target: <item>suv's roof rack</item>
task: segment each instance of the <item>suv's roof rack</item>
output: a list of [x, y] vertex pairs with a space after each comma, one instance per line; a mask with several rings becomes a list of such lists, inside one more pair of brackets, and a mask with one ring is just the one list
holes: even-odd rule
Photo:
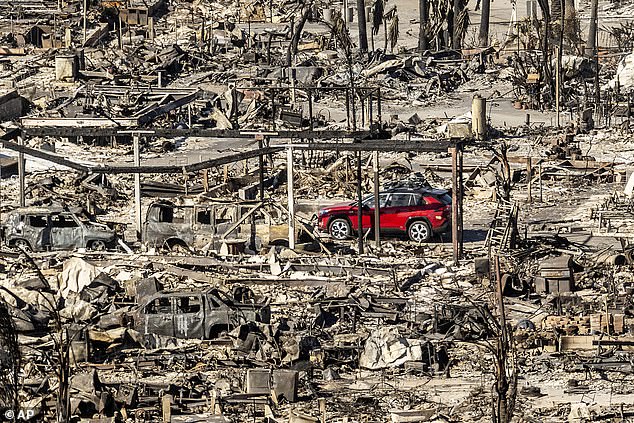
[[414, 172], [407, 177], [403, 179], [387, 182], [384, 185], [385, 190], [403, 189], [422, 190], [428, 190], [433, 188], [429, 183], [426, 178], [422, 173], [418, 172]]

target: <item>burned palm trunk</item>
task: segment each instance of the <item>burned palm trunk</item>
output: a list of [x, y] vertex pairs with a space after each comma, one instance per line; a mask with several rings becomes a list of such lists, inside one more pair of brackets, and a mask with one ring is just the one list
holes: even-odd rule
[[[384, 22], [384, 0], [375, 0], [373, 7], [372, 22], [372, 48], [374, 51], [374, 36], [378, 35], [380, 27]], [[386, 41], [387, 43], [387, 36]]]
[[358, 21], [359, 43], [359, 48], [361, 52], [367, 52], [368, 48], [367, 29], [366, 19], [365, 2], [364, 0], [357, 0], [357, 13]]
[[293, 63], [293, 58], [297, 55], [299, 43], [305, 24], [308, 19], [311, 9], [310, 4], [304, 4], [302, 8], [302, 12], [300, 18], [292, 30], [293, 30], [291, 41], [287, 51], [286, 64], [289, 68]]
[[578, 37], [578, 23], [576, 15], [575, 3], [574, 0], [564, 0], [564, 14], [563, 25], [565, 33], [569, 38], [570, 42], [574, 42]]
[[480, 47], [487, 47], [489, 43], [489, 30], [490, 8], [490, 0], [482, 0], [481, 18], [479, 32], [479, 43]]
[[[551, 13], [548, 0], [538, 0], [538, 3], [542, 12], [543, 20], [543, 28], [541, 36], [541, 48], [543, 64], [542, 66], [543, 70], [544, 81], [548, 81], [551, 94], [554, 93], [556, 88], [554, 78], [552, 78], [552, 71], [550, 61], [550, 55], [548, 39], [549, 39], [550, 31]], [[554, 4], [560, 0], [554, 0]]]
[[419, 38], [418, 49], [421, 53], [425, 51], [429, 48], [428, 31], [428, 0], [419, 0]]
[[452, 45], [453, 49], [457, 50], [461, 50], [462, 39], [462, 35], [460, 32], [460, 18], [462, 13], [463, 5], [462, 0], [453, 0], [453, 15], [452, 38]]
[[598, 0], [592, 0], [591, 5], [591, 11], [589, 29], [587, 42], [586, 47], [586, 54], [594, 56], [595, 54], [597, 33], [598, 13]]
[[7, 306], [3, 301], [0, 301], [0, 326], [2, 329], [0, 332], [0, 411], [2, 415], [7, 416], [7, 411], [11, 410], [16, 416], [18, 407], [18, 374], [20, 366], [20, 353], [18, 345], [16, 328]]

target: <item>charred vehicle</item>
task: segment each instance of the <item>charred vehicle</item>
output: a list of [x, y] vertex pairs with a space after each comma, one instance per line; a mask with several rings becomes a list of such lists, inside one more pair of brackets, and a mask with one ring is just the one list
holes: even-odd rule
[[167, 201], [152, 202], [147, 211], [142, 234], [144, 243], [150, 247], [163, 248], [171, 250], [217, 250], [227, 240], [244, 240], [245, 244], [253, 240], [256, 248], [275, 242], [287, 242], [288, 226], [285, 222], [287, 212], [274, 203], [209, 201], [202, 204], [180, 205]]
[[83, 221], [75, 214], [60, 207], [27, 207], [17, 209], [9, 212], [2, 226], [2, 236], [4, 244], [11, 248], [22, 248], [34, 251], [61, 250], [80, 248], [87, 248], [98, 251], [103, 251], [115, 245], [117, 237], [116, 233], [106, 225], [88, 221]]
[[154, 334], [180, 338], [189, 338], [212, 339], [245, 323], [252, 322], [270, 323], [270, 307], [267, 301], [263, 302], [257, 302], [251, 298], [251, 303], [245, 302], [238, 302], [233, 298], [217, 289], [210, 289], [206, 291], [199, 291], [159, 292], [148, 297], [131, 314], [135, 329], [144, 334]]

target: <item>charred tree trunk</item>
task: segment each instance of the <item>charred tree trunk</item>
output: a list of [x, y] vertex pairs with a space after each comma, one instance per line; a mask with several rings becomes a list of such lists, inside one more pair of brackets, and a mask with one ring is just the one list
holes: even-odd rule
[[428, 23], [428, 0], [419, 0], [419, 38], [418, 49], [421, 53], [429, 49], [429, 44], [427, 31]]
[[479, 43], [480, 47], [488, 47], [489, 43], [489, 31], [490, 9], [490, 0], [482, 0], [481, 17], [479, 32]]
[[462, 0], [453, 0], [453, 14], [452, 37], [452, 46], [454, 50], [461, 50], [462, 36], [460, 32], [460, 26], [459, 22], [461, 13], [463, 8]]
[[[538, 3], [542, 12], [543, 20], [543, 27], [541, 37], [541, 49], [543, 61], [543, 69], [544, 81], [548, 81], [551, 97], [555, 94], [555, 82], [552, 76], [552, 72], [550, 60], [551, 55], [549, 49], [549, 45], [548, 41], [550, 34], [551, 10], [548, 0], [538, 0]], [[554, 0], [553, 4], [558, 2], [560, 0]]]
[[574, 0], [564, 0], [564, 8], [563, 12], [565, 33], [569, 36], [572, 41], [577, 37], [572, 37], [576, 30], [576, 12], [574, 2]]
[[357, 0], [357, 13], [358, 21], [359, 43], [359, 48], [361, 52], [368, 52], [367, 26], [366, 21], [365, 0]]
[[591, 13], [590, 20], [588, 37], [586, 47], [586, 55], [588, 56], [592, 55], [593, 56], [595, 55], [596, 43], [597, 36], [598, 4], [598, 0], [592, 0], [591, 5]]
[[297, 54], [298, 50], [299, 41], [301, 37], [302, 32], [311, 10], [310, 4], [304, 4], [302, 8], [302, 13], [300, 18], [293, 29], [292, 38], [287, 51], [286, 64], [289, 67], [291, 67], [293, 63], [293, 57]]

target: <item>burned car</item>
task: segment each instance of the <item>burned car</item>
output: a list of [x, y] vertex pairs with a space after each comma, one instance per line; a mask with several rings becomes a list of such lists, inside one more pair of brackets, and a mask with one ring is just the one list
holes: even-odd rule
[[142, 334], [154, 334], [180, 338], [212, 339], [241, 325], [250, 322], [270, 323], [270, 308], [268, 301], [260, 302], [250, 299], [251, 302], [239, 302], [217, 289], [213, 288], [205, 291], [187, 291], [169, 292], [161, 291], [146, 298], [131, 314], [134, 328]]
[[84, 247], [97, 251], [103, 251], [115, 245], [117, 236], [114, 230], [103, 224], [87, 221], [83, 221], [75, 214], [60, 207], [27, 207], [17, 209], [9, 212], [2, 226], [2, 238], [5, 245], [11, 248], [21, 248], [34, 251], [61, 250], [80, 248]]
[[150, 247], [163, 248], [170, 250], [217, 250], [227, 240], [244, 240], [245, 245], [253, 239], [256, 248], [275, 242], [287, 242], [288, 232], [285, 210], [273, 203], [248, 202], [235, 202], [215, 200], [191, 205], [180, 205], [164, 200], [151, 203], [147, 211], [142, 233], [143, 242]]

